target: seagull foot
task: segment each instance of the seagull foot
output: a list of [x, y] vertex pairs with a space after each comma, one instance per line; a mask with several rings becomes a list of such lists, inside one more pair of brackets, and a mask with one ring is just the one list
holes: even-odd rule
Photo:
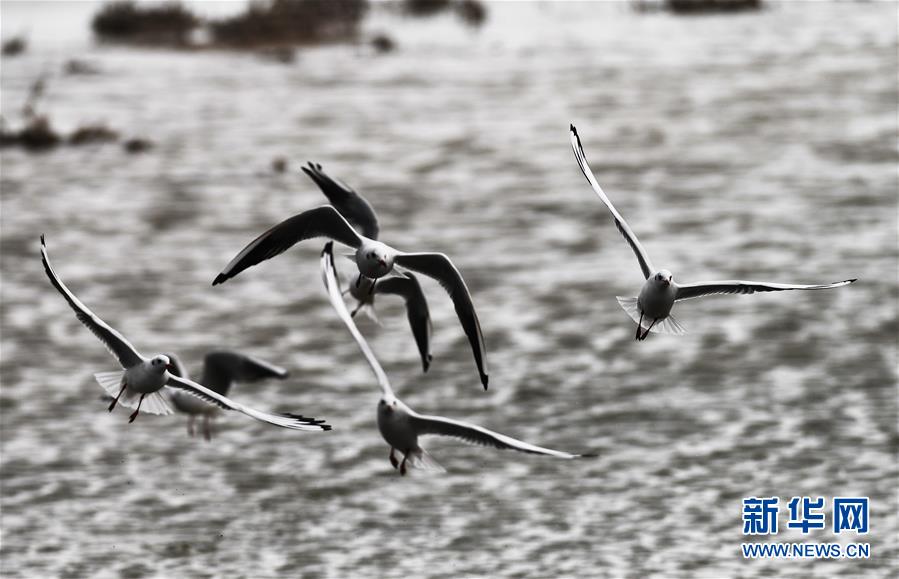
[[134, 421], [137, 417], [139, 413], [141, 404], [144, 398], [145, 394], [142, 394], [139, 400], [136, 410], [131, 414], [129, 419], [129, 423], [133, 423]]

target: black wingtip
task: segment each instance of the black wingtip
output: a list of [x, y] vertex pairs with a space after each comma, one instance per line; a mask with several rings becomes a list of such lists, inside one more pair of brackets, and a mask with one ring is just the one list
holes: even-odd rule
[[41, 246], [46, 247], [45, 238], [44, 234], [41, 234], [40, 237]]
[[852, 283], [856, 282], [858, 278], [853, 278], [846, 281], [851, 284]]
[[481, 380], [484, 390], [487, 391], [488, 387], [488, 382], [489, 378], [487, 374], [481, 374]]
[[598, 458], [600, 454], [596, 453], [584, 453], [586, 454], [581, 454], [577, 455], [577, 458]]
[[327, 424], [322, 424], [321, 427], [323, 431], [330, 431], [332, 430], [332, 426]]
[[570, 124], [570, 132], [577, 136], [577, 131], [574, 125], [572, 124]]
[[220, 285], [229, 279], [228, 277], [223, 274], [219, 273], [212, 283], [212, 286]]
[[328, 241], [324, 246], [322, 251], [321, 254], [323, 256], [327, 254], [332, 256], [333, 250], [333, 241]]

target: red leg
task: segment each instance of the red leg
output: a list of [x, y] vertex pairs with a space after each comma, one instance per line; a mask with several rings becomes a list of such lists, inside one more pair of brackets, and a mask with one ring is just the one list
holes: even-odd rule
[[193, 437], [195, 435], [194, 428], [194, 415], [190, 414], [188, 420], [187, 424], [188, 432], [189, 436]]
[[119, 393], [111, 403], [108, 408], [108, 412], [112, 412], [119, 400], [119, 399], [126, 389], [127, 385], [123, 383], [121, 389]]
[[393, 468], [397, 469], [399, 465], [399, 461], [396, 458], [394, 453], [395, 449], [391, 446], [389, 457], [391, 464]]
[[646, 339], [651, 329], [654, 325], [656, 323], [657, 319], [653, 319], [652, 323], [650, 325], [640, 339], [641, 341]]
[[204, 437], [206, 441], [211, 441], [211, 418], [208, 414], [204, 416], [203, 428], [204, 430]]
[[409, 457], [409, 452], [407, 451], [404, 455], [399, 467], [400, 473], [403, 477], [405, 475], [407, 470], [406, 467], [407, 458]]
[[635, 340], [639, 341], [641, 339], [640, 337], [642, 326], [643, 313], [641, 311], [640, 320], [638, 323], [636, 331]]
[[143, 399], [144, 399], [145, 394], [141, 394], [137, 408], [130, 416], [129, 421], [129, 423], [133, 423], [133, 422], [136, 418], [138, 416], [140, 407]]

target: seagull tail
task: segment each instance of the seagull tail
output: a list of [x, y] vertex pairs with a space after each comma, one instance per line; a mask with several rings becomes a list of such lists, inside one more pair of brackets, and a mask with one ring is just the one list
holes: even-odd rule
[[[637, 303], [639, 298], [635, 297], [627, 297], [615, 296], [619, 304], [634, 322], [640, 324], [641, 315]], [[644, 319], [645, 323], [644, 327], [648, 327], [651, 320]]]
[[[143, 402], [140, 402], [140, 394], [130, 390], [125, 390], [118, 399], [118, 405], [128, 408], [137, 408], [139, 403], [141, 412], [160, 415], [172, 414], [170, 405], [161, 390], [144, 395]], [[120, 394], [125, 371], [120, 371], [94, 373], [94, 378], [108, 394], [114, 398]]]
[[652, 332], [661, 334], [682, 335], [687, 333], [674, 316], [670, 315], [662, 320], [658, 321], [652, 329]]
[[[685, 329], [677, 320], [674, 316], [670, 315], [652, 324], [652, 319], [645, 316], [642, 317], [642, 329], [648, 328], [652, 325], [651, 332], [653, 333], [677, 335], [683, 335], [687, 333]], [[637, 297], [626, 298], [626, 297], [616, 296], [617, 301], [622, 308], [634, 322], [640, 324], [641, 316], [637, 303]]]
[[407, 458], [407, 464], [411, 467], [426, 471], [437, 472], [441, 473], [446, 472], [445, 468], [436, 461], [427, 451], [420, 447], [419, 449], [411, 451]]
[[365, 315], [369, 319], [380, 327], [384, 327], [377, 315], [375, 308], [373, 304], [364, 304], [359, 307], [359, 312]]

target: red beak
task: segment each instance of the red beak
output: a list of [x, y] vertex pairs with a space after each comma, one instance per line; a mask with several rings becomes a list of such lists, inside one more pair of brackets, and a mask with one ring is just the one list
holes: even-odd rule
[[379, 259], [378, 262], [382, 267], [386, 269], [387, 268], [387, 264], [386, 261]]

